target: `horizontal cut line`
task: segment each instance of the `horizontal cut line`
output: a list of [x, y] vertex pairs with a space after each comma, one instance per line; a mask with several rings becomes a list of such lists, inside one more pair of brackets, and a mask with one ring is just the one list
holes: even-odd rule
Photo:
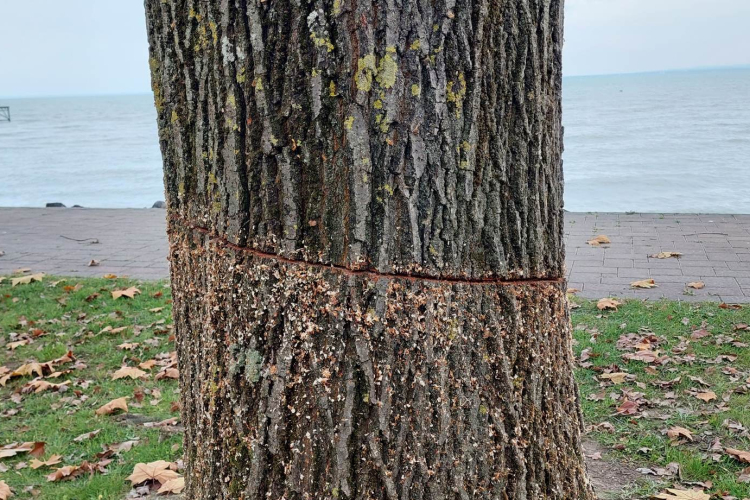
[[250, 254], [258, 258], [274, 260], [286, 264], [307, 267], [335, 272], [348, 276], [366, 277], [376, 281], [382, 279], [416, 281], [446, 284], [495, 285], [511, 286], [516, 285], [555, 284], [562, 283], [563, 278], [521, 278], [517, 279], [495, 278], [470, 278], [448, 277], [434, 277], [415, 274], [379, 272], [371, 269], [362, 270], [352, 269], [342, 265], [319, 263], [293, 259], [275, 254], [235, 244], [205, 227], [187, 223], [180, 217], [172, 216], [172, 220], [181, 223], [189, 229], [205, 234], [213, 241], [237, 251]]

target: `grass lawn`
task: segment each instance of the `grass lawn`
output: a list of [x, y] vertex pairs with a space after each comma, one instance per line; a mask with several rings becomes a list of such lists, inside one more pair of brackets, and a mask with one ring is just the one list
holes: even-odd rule
[[[171, 335], [170, 292], [164, 283], [138, 283], [117, 279], [46, 278], [42, 281], [12, 287], [8, 278], [0, 286], [0, 365], [12, 370], [31, 361], [45, 362], [63, 357], [70, 350], [76, 360], [53, 365], [52, 371], [63, 372], [58, 378], [44, 378], [54, 384], [66, 383], [62, 392], [51, 388], [39, 393], [23, 394], [23, 389], [36, 375], [11, 378], [0, 390], [0, 447], [15, 442], [46, 442], [44, 453], [38, 459], [43, 461], [53, 455], [62, 455], [61, 464], [31, 469], [32, 457], [27, 452], [1, 459], [0, 476], [15, 492], [15, 498], [37, 498], [63, 500], [122, 499], [131, 488], [127, 479], [137, 462], [176, 461], [181, 455], [181, 435], [170, 428], [144, 426], [144, 422], [159, 422], [179, 415], [178, 381], [168, 378], [154, 379], [161, 367], [155, 364], [142, 379], [112, 379], [113, 373], [124, 365], [134, 367], [153, 358], [164, 364], [175, 347]], [[105, 446], [137, 440], [128, 451], [121, 451], [109, 457], [113, 461], [106, 466], [107, 474], [86, 474], [70, 480], [51, 482], [45, 477], [60, 466], [100, 462], [96, 454], [105, 451]], [[129, 414], [96, 416], [96, 410], [113, 399], [128, 397]], [[133, 299], [122, 297], [114, 300], [111, 293], [134, 285], [142, 292]], [[75, 437], [98, 430], [96, 436], [76, 442]], [[31, 342], [9, 350], [12, 341]], [[128, 343], [140, 344], [128, 350], [117, 346]]]
[[[165, 376], [174, 350], [171, 327], [169, 288], [162, 282], [137, 282], [119, 279], [45, 278], [41, 281], [12, 287], [9, 278], [0, 283], [0, 386], [0, 443], [0, 448], [13, 443], [46, 442], [35, 458], [28, 451], [0, 459], [0, 479], [12, 488], [17, 498], [70, 499], [124, 499], [132, 487], [127, 479], [136, 464], [163, 460], [177, 464], [182, 453], [180, 427], [154, 425], [179, 415], [177, 381]], [[589, 438], [599, 443], [605, 453], [590, 455], [589, 461], [618, 464], [630, 469], [649, 468], [658, 476], [633, 473], [645, 481], [634, 483], [619, 498], [645, 498], [673, 485], [700, 488], [720, 499], [750, 498], [750, 483], [741, 483], [742, 457], [726, 450], [750, 450], [750, 351], [745, 344], [750, 344], [750, 308], [725, 310], [715, 304], [645, 303], [633, 301], [619, 307], [618, 311], [599, 311], [595, 303], [572, 298], [580, 306], [573, 311], [577, 372]], [[70, 480], [48, 481], [47, 476], [63, 466], [80, 466], [84, 460], [93, 465], [111, 459], [100, 467], [107, 472], [85, 473]], [[127, 397], [128, 414], [96, 415], [96, 410], [113, 399]], [[113, 380], [113, 374], [123, 366], [140, 367], [146, 373], [142, 378]], [[135, 286], [142, 292], [136, 296], [113, 299], [112, 292]], [[43, 379], [36, 372], [4, 379], [26, 365], [25, 371], [42, 370]], [[60, 455], [60, 463], [31, 468], [54, 455]], [[99, 432], [89, 438], [75, 439], [94, 430]]]
[[580, 307], [572, 311], [578, 379], [585, 419], [589, 427], [589, 438], [597, 440], [609, 451], [610, 458], [634, 464], [634, 468], [649, 468], [658, 475], [642, 475], [657, 481], [623, 493], [620, 498], [647, 498], [665, 485], [679, 484], [698, 488], [718, 499], [750, 499], [750, 467], [742, 477], [742, 470], [750, 466], [750, 455], [733, 455], [732, 451], [750, 451], [750, 351], [750, 308], [734, 309], [721, 307], [715, 303], [691, 304], [668, 301], [652, 302], [629, 301], [614, 311], [600, 311], [594, 302], [572, 298]]

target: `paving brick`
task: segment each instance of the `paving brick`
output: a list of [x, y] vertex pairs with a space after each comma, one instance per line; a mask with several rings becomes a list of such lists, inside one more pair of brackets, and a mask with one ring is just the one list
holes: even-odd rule
[[721, 300], [726, 303], [732, 304], [733, 303], [737, 303], [741, 304], [746, 303], [750, 303], [750, 296], [720, 296]]

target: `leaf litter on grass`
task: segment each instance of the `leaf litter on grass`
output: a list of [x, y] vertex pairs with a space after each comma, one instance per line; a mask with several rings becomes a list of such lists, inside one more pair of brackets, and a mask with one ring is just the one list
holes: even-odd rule
[[707, 498], [743, 500], [750, 497], [750, 482], [750, 466], [737, 457], [749, 456], [730, 453], [750, 449], [749, 435], [750, 415], [746, 410], [750, 402], [750, 354], [746, 347], [750, 338], [746, 327], [750, 322], [745, 309], [725, 309], [713, 304], [690, 304], [665, 301], [653, 302], [633, 301], [617, 304], [616, 308], [602, 308], [599, 304], [573, 298], [581, 306], [571, 313], [574, 326], [574, 342], [578, 367], [576, 372], [583, 398], [582, 404], [589, 434], [622, 460], [641, 465], [638, 469], [643, 475], [655, 478], [657, 482], [650, 486], [640, 486], [617, 498]]
[[[39, 467], [60, 479], [49, 482], [28, 466], [7, 477], [8, 487], [18, 492], [30, 487], [52, 498], [81, 495], [119, 500], [130, 489], [132, 496], [159, 490], [178, 492], [179, 478], [132, 487], [126, 479], [138, 465], [162, 461], [179, 463], [180, 429], [175, 413], [179, 408], [175, 378], [179, 374], [169, 318], [171, 304], [162, 284], [137, 283], [116, 279], [81, 280], [66, 291], [61, 286], [49, 287], [46, 279], [13, 288], [9, 282], [0, 285], [0, 341], [28, 341], [0, 352], [0, 379], [19, 370], [22, 374], [6, 379], [6, 387], [0, 388], [0, 445], [53, 441], [36, 460], [47, 462], [62, 454], [61, 463]], [[595, 303], [572, 298], [581, 306], [572, 313], [579, 384], [589, 435], [601, 443], [609, 459], [624, 460], [635, 476], [652, 477], [658, 482], [635, 485], [622, 498], [648, 498], [658, 494], [676, 496], [668, 490], [689, 491], [695, 486], [719, 498], [750, 498], [748, 464], [741, 459], [750, 447], [750, 417], [745, 410], [750, 400], [750, 313], [747, 309], [662, 302], [653, 303], [608, 299]], [[123, 410], [119, 403], [111, 405], [112, 414], [95, 415], [95, 411], [124, 397], [130, 419], [113, 416]], [[113, 375], [124, 366], [142, 370], [147, 376], [112, 380]], [[126, 300], [112, 298], [112, 291], [134, 288], [143, 291]], [[26, 451], [0, 461], [14, 468], [23, 462]], [[717, 397], [706, 401], [696, 396], [711, 391]], [[68, 362], [44, 366], [75, 352]], [[116, 348], [123, 344], [138, 344], [127, 350]], [[83, 477], [96, 477], [94, 482], [77, 480]], [[598, 464], [607, 460], [588, 457]]]
[[[136, 463], [148, 463], [162, 459], [179, 461], [181, 427], [177, 426], [177, 384], [168, 375], [156, 380], [137, 365], [177, 371], [169, 313], [171, 302], [162, 283], [137, 283], [119, 279], [83, 279], [66, 285], [64, 279], [45, 278], [41, 281], [25, 280], [14, 288], [9, 280], [0, 284], [0, 349], [0, 387], [0, 471], [15, 470], [0, 486], [0, 494], [7, 496], [30, 493], [41, 498], [82, 498], [121, 499], [131, 487], [126, 478]], [[118, 421], [113, 415], [126, 410], [144, 415], [148, 421], [173, 423], [168, 434], [156, 427], [136, 426]], [[180, 491], [179, 477], [170, 483], [153, 485], [164, 493]], [[130, 369], [124, 378], [111, 379], [124, 366]], [[137, 394], [149, 397], [142, 404]]]

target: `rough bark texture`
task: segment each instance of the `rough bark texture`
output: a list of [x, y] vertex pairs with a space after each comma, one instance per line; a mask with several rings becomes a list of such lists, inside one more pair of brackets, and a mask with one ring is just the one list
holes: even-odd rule
[[300, 499], [589, 499], [579, 440], [581, 422], [571, 366], [570, 333], [563, 284], [561, 76], [562, 0], [146, 0], [153, 86], [165, 169], [177, 335], [185, 422], [189, 498]]

